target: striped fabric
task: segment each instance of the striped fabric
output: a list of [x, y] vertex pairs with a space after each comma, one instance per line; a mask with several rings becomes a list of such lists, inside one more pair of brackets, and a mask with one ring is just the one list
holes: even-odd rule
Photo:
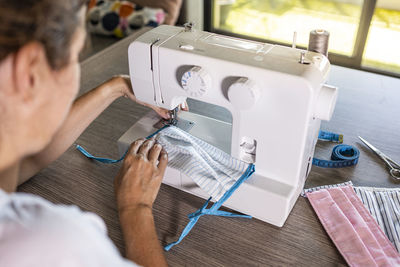
[[350, 266], [400, 266], [400, 256], [372, 216], [365, 207], [360, 199], [356, 194], [352, 186], [343, 186], [319, 190], [307, 193], [308, 198], [322, 225], [346, 261]]
[[236, 159], [219, 149], [201, 140], [174, 126], [169, 126], [158, 133], [156, 139], [164, 148], [167, 151], [169, 159], [169, 167], [178, 169], [193, 179], [195, 183], [212, 197], [217, 202], [235, 183], [246, 171], [250, 164]]
[[[353, 187], [355, 192], [385, 234], [399, 253], [400, 251], [400, 188], [385, 188], [363, 187]], [[305, 189], [302, 191], [301, 196], [306, 197], [307, 193], [330, 188], [341, 187], [354, 184], [350, 181], [344, 183], [328, 185]]]
[[388, 238], [395, 247], [398, 252], [400, 252], [400, 188], [391, 189], [385, 188], [361, 187], [354, 187], [355, 192], [369, 211], [378, 224], [384, 232]]

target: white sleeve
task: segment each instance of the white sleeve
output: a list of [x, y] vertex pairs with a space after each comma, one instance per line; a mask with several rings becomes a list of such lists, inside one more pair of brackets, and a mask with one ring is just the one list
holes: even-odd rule
[[45, 200], [33, 195], [20, 193], [8, 194], [0, 190], [0, 266], [17, 267], [29, 266], [54, 267], [58, 266], [67, 267], [90, 267], [113, 266], [130, 267], [138, 265], [123, 258], [108, 236], [105, 225], [101, 218], [92, 213], [83, 212], [75, 206], [55, 205]]

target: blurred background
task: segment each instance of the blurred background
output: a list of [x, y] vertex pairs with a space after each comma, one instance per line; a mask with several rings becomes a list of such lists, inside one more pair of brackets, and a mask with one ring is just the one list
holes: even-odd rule
[[329, 60], [334, 64], [386, 74], [400, 77], [400, 0], [212, 0], [205, 1], [204, 14], [204, 28], [209, 31], [262, 41], [287, 45], [291, 45], [294, 31], [297, 32], [297, 45], [306, 48], [308, 44], [309, 32], [314, 29], [324, 29], [330, 31], [329, 52]]
[[[141, 27], [155, 27], [159, 23], [152, 21], [136, 25], [130, 25], [137, 20], [143, 22], [143, 7], [157, 8], [164, 11], [168, 18], [164, 23], [182, 25], [186, 22], [190, 21], [195, 23], [197, 29], [264, 42], [286, 45], [291, 45], [294, 31], [297, 31], [297, 46], [301, 48], [307, 48], [310, 30], [323, 29], [330, 32], [329, 47], [329, 58], [332, 64], [384, 74], [400, 78], [400, 0], [203, 0], [129, 0], [129, 2], [116, 0], [91, 0], [91, 8], [88, 17], [88, 27], [91, 22], [98, 23], [98, 19], [92, 20], [100, 16], [93, 10], [102, 8], [103, 22], [115, 22], [105, 20], [110, 15], [118, 18], [114, 27], [131, 27], [135, 30], [126, 34], [130, 34]], [[82, 56], [82, 60], [94, 54], [126, 36], [120, 36], [120, 30], [117, 35], [113, 25], [107, 32], [103, 29], [98, 33], [92, 31], [90, 49]], [[123, 6], [123, 3], [133, 4], [135, 9], [128, 21], [117, 14], [116, 7]]]

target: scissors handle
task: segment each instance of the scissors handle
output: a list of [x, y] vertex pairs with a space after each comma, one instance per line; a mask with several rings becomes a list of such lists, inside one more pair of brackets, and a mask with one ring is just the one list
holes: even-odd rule
[[400, 180], [400, 169], [392, 168], [391, 167], [390, 172], [391, 175], [394, 179], [399, 180]]
[[361, 141], [375, 153], [382, 159], [389, 168], [390, 170], [390, 175], [396, 180], [400, 181], [400, 165], [387, 156], [378, 149], [372, 145], [364, 139], [362, 137], [358, 136]]
[[396, 169], [400, 169], [400, 165], [396, 162], [390, 158], [386, 156], [386, 158], [390, 163], [392, 166], [392, 168]]

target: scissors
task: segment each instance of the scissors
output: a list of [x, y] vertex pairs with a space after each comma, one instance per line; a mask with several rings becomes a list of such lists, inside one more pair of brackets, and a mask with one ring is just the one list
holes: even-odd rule
[[392, 177], [396, 180], [400, 180], [400, 166], [399, 164], [395, 162], [379, 150], [364, 139], [362, 137], [358, 136], [359, 139], [375, 153], [383, 160], [390, 169], [390, 171], [389, 171]]

